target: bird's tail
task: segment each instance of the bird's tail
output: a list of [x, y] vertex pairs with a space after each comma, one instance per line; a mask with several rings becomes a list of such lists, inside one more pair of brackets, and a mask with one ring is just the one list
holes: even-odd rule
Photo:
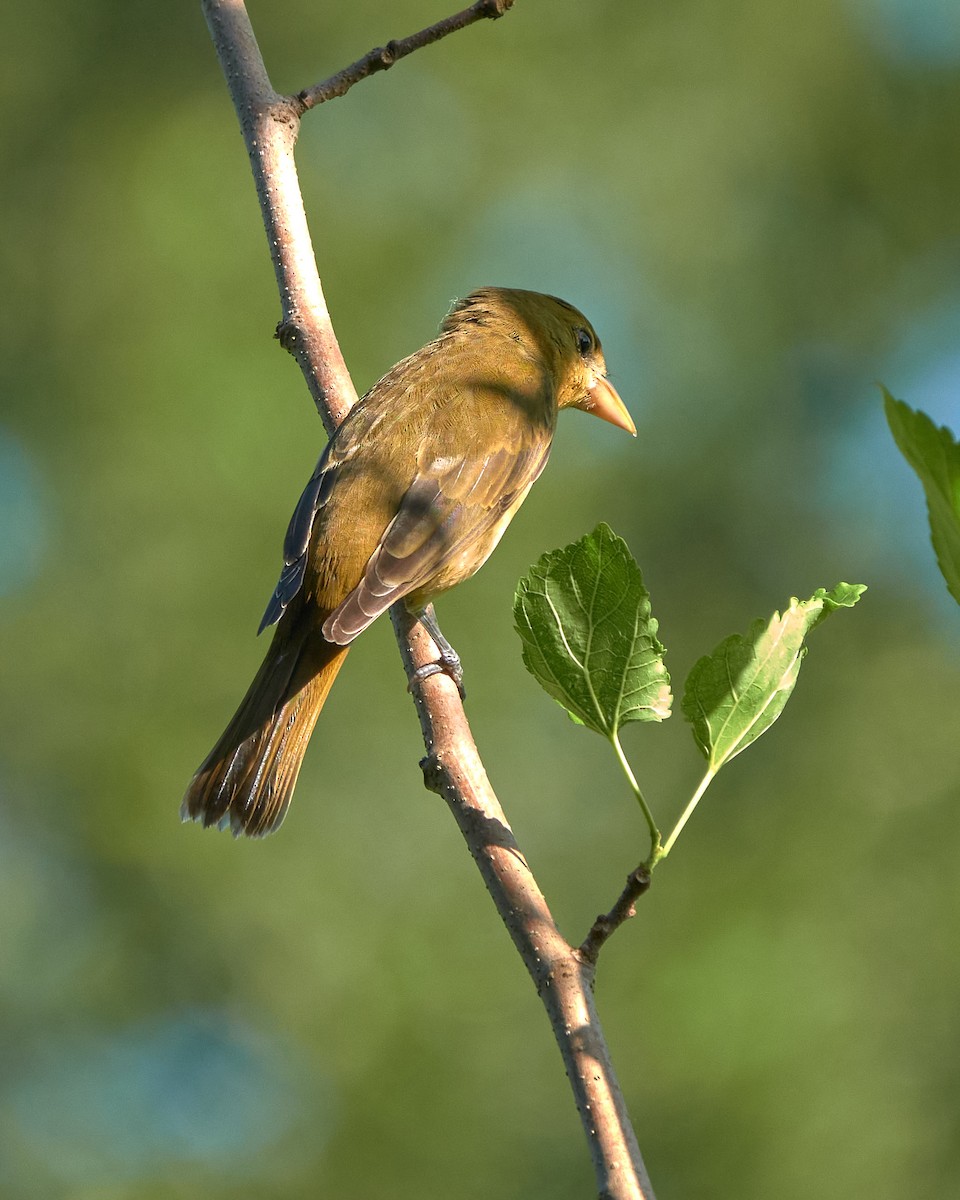
[[298, 644], [276, 635], [263, 663], [234, 717], [191, 781], [181, 807], [181, 818], [232, 830], [234, 836], [264, 836], [279, 827], [287, 811], [310, 735], [349, 647], [330, 644], [314, 634]]

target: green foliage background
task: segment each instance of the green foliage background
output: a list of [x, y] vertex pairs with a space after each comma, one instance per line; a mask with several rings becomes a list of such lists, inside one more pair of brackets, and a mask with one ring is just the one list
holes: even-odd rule
[[[637, 443], [576, 413], [565, 417], [549, 469], [485, 571], [442, 606], [443, 627], [465, 658], [471, 719], [491, 776], [564, 929], [578, 940], [646, 850], [642, 819], [603, 743], [574, 728], [525, 674], [510, 613], [514, 582], [541, 553], [610, 521], [642, 564], [674, 679], [725, 635], [838, 577], [871, 585], [857, 612], [820, 633], [784, 721], [722, 775], [633, 921], [604, 951], [597, 993], [647, 1161], [660, 1197], [944, 1197], [960, 1178], [960, 816], [957, 756], [960, 618], [932, 562], [920, 489], [886, 433], [876, 379], [941, 422], [960, 428], [960, 18], [949, 0], [737, 0], [655, 4], [630, 0], [518, 0], [514, 12], [424, 51], [307, 118], [298, 154], [320, 267], [345, 354], [361, 390], [433, 333], [451, 298], [485, 282], [552, 290], [584, 308], [602, 335], [613, 375], [640, 428]], [[179, 796], [259, 664], [256, 624], [275, 581], [285, 523], [324, 439], [295, 367], [270, 338], [279, 308], [243, 148], [198, 5], [51, 1], [0, 16], [0, 273], [0, 1004], [0, 1190], [6, 1198], [487, 1197], [564, 1200], [592, 1195], [593, 1182], [551, 1033], [446, 810], [421, 787], [417, 727], [387, 623], [357, 645], [317, 731], [287, 824], [277, 837], [252, 845], [177, 824]], [[294, 90], [447, 12], [437, 0], [342, 4], [252, 0], [250, 10], [277, 87]], [[628, 728], [623, 743], [662, 822], [681, 807], [702, 769], [685, 727]]]

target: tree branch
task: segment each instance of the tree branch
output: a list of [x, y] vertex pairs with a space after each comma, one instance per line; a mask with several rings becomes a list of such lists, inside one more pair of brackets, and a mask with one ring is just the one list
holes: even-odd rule
[[328, 100], [342, 96], [356, 83], [378, 72], [388, 69], [403, 57], [444, 37], [483, 19], [499, 19], [513, 6], [514, 0], [478, 0], [473, 5], [418, 32], [405, 38], [388, 42], [386, 46], [374, 48], [360, 59], [328, 79], [298, 93], [296, 98], [306, 111]]
[[[444, 798], [455, 818], [500, 915], [531, 976], [550, 1019], [590, 1149], [601, 1200], [653, 1200], [654, 1196], [609, 1054], [592, 993], [595, 963], [587, 960], [563, 938], [488, 779], [466, 719], [456, 685], [446, 675], [436, 674], [423, 681], [414, 693], [427, 755], [422, 764], [426, 786]], [[408, 677], [420, 666], [436, 660], [436, 650], [423, 628], [400, 605], [390, 610]]]
[[328, 433], [332, 433], [358, 398], [335, 336], [319, 278], [294, 158], [301, 108], [297, 102], [273, 91], [243, 0], [202, 0], [202, 7], [236, 112], [249, 156], [281, 299], [281, 319], [276, 332], [281, 344], [296, 358]]
[[595, 965], [601, 948], [614, 931], [628, 919], [636, 915], [635, 901], [649, 889], [651, 878], [648, 868], [641, 863], [627, 878], [626, 884], [619, 898], [608, 914], [598, 916], [578, 952], [584, 961]]
[[[447, 676], [437, 673], [415, 686], [415, 700], [427, 751], [425, 777], [428, 785], [443, 796], [455, 817], [498, 910], [535, 983], [557, 1039], [590, 1149], [601, 1200], [653, 1200], [653, 1195], [596, 1012], [592, 988], [595, 963], [569, 945], [561, 935], [488, 780], [467, 723], [457, 688]], [[281, 298], [282, 318], [277, 332], [283, 345], [295, 355], [328, 431], [336, 427], [357, 396], [336, 340], [320, 284], [293, 158], [301, 113], [307, 106], [294, 98], [281, 96], [272, 89], [242, 0], [200, 0], [235, 105], [251, 163]], [[431, 638], [400, 604], [391, 613], [408, 679], [417, 668], [438, 658]], [[424, 40], [422, 45], [484, 16], [500, 15], [513, 1], [476, 5], [464, 12], [473, 16]]]

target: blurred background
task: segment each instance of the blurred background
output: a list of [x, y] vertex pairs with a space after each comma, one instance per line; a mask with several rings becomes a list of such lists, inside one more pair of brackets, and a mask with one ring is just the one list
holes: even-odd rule
[[[443, 627], [466, 661], [470, 718], [493, 782], [564, 932], [578, 942], [647, 850], [643, 822], [602, 739], [572, 725], [524, 672], [510, 612], [514, 582], [539, 555], [607, 521], [626, 538], [645, 572], [678, 694], [690, 665], [729, 632], [839, 579], [869, 584], [863, 603], [819, 629], [784, 720], [723, 772], [632, 922], [605, 949], [596, 991], [657, 1196], [850, 1200], [953, 1195], [960, 1172], [960, 616], [933, 563], [920, 485], [892, 447], [876, 383], [960, 430], [960, 9], [953, 0], [518, 1], [514, 11], [425, 50], [305, 118], [298, 159], [328, 303], [359, 390], [432, 335], [452, 299], [485, 282], [553, 291], [584, 309], [602, 335], [612, 376], [639, 425], [638, 441], [573, 412], [563, 419], [550, 466], [487, 568], [439, 607]], [[419, 732], [387, 621], [357, 644], [313, 739], [291, 814], [279, 835], [256, 845], [178, 824], [179, 797], [260, 663], [256, 626], [277, 578], [285, 523], [325, 439], [296, 367], [271, 338], [279, 305], [242, 142], [198, 5], [52, 1], [6, 8], [0, 36], [3, 321], [0, 327], [0, 1192], [5, 1198], [486, 1197], [563, 1200], [593, 1195], [593, 1177], [555, 1046], [533, 990], [443, 804], [421, 786]], [[310, 0], [251, 0], [250, 10], [275, 86], [291, 92], [448, 13], [440, 0], [319, 5]], [[672, 826], [703, 766], [680, 714], [662, 727], [629, 727], [623, 741], [662, 826]]]

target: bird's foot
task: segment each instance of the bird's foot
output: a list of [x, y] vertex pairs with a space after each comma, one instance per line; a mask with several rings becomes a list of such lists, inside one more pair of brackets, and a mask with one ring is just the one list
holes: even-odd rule
[[460, 657], [441, 632], [437, 623], [435, 614], [431, 605], [419, 614], [419, 619], [439, 650], [439, 658], [435, 661], [424, 665], [416, 669], [411, 676], [408, 685], [408, 690], [412, 690], [414, 685], [433, 675], [441, 673], [448, 675], [457, 686], [461, 699], [465, 699], [465, 689], [463, 683], [463, 671]]
[[414, 685], [433, 675], [442, 673], [448, 675], [457, 686], [461, 699], [465, 699], [465, 689], [463, 683], [463, 673], [461, 661], [455, 653], [451, 655], [442, 654], [437, 661], [423, 665], [414, 671], [408, 683], [408, 690], [412, 690]]

